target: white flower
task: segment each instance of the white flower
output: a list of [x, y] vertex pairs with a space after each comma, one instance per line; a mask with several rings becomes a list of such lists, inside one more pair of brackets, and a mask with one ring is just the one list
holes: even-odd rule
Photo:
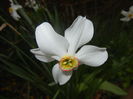
[[125, 16], [126, 17], [119, 19], [122, 21], [127, 22], [131, 20], [132, 18], [133, 20], [133, 7], [132, 5], [129, 9], [129, 11], [125, 11], [123, 10], [122, 9], [121, 14]]
[[25, 5], [29, 7], [29, 8], [33, 8], [36, 12], [39, 8], [39, 7], [35, 0], [30, 0], [29, 2], [29, 0], [25, 2]]
[[[39, 48], [33, 49], [31, 49], [31, 51], [35, 56], [37, 59], [43, 62], [50, 62], [56, 60], [58, 61], [58, 63], [54, 65], [53, 69], [52, 70], [53, 77], [56, 83], [58, 83], [61, 85], [65, 84], [71, 77], [72, 75], [73, 70], [77, 69], [79, 65], [85, 64], [90, 66], [95, 67], [102, 65], [107, 59], [108, 58], [108, 54], [106, 50], [106, 48], [101, 48], [91, 45], [83, 45], [85, 44], [91, 40], [93, 36], [94, 30], [92, 22], [89, 20], [85, 18], [87, 17], [78, 16], [73, 23], [69, 28], [65, 30], [65, 35], [64, 37], [56, 33], [50, 24], [46, 22], [43, 23], [36, 28], [36, 40]], [[80, 49], [78, 52], [77, 50], [80, 48]]]
[[14, 19], [15, 20], [17, 21], [21, 18], [17, 12], [18, 8], [19, 9], [23, 7], [20, 5], [18, 5], [14, 4], [12, 0], [10, 0], [11, 4], [11, 6], [9, 8], [9, 12]]

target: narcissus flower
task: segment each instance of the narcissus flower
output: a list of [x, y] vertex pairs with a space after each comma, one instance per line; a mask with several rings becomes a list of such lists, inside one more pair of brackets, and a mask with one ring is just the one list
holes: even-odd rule
[[107, 54], [106, 48], [101, 48], [91, 45], [83, 45], [89, 42], [92, 38], [94, 33], [94, 28], [92, 22], [89, 20], [85, 18], [87, 17], [78, 16], [69, 28], [65, 30], [65, 34], [64, 37], [55, 32], [51, 25], [49, 23], [45, 22], [38, 26], [35, 33], [37, 43], [39, 48], [31, 49], [31, 51], [35, 56], [37, 59], [43, 62], [50, 62], [56, 60], [58, 61], [58, 63], [54, 65], [52, 71], [53, 77], [56, 83], [58, 83], [61, 85], [65, 84], [71, 77], [73, 71], [78, 69], [78, 66], [83, 64], [88, 65], [94, 67], [100, 66], [101, 65], [106, 61], [108, 57], [108, 52]]
[[13, 18], [13, 19], [17, 21], [21, 18], [19, 14], [17, 12], [18, 8], [19, 9], [23, 7], [20, 5], [18, 5], [14, 4], [12, 0], [10, 0], [11, 3], [9, 8], [9, 12]]
[[40, 8], [39, 7], [37, 3], [36, 4], [36, 0], [26, 0], [25, 5], [25, 6], [29, 6], [27, 7], [32, 8], [36, 11]]
[[132, 18], [133, 20], [133, 7], [132, 5], [129, 9], [129, 11], [125, 11], [123, 10], [122, 9], [121, 14], [125, 16], [126, 17], [119, 19], [122, 21], [127, 22], [131, 20]]

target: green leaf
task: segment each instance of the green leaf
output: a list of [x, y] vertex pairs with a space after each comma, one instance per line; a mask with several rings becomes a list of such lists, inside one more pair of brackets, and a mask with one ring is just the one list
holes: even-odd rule
[[100, 89], [111, 92], [117, 95], [127, 95], [127, 92], [126, 92], [122, 89], [116, 85], [112, 84], [111, 82], [105, 81], [100, 85]]
[[52, 99], [57, 99], [58, 94], [59, 96], [60, 90], [59, 89], [58, 89]]

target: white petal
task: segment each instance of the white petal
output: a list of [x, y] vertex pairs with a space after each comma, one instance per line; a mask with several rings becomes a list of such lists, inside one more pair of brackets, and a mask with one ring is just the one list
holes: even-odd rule
[[68, 42], [65, 38], [60, 35], [56, 33], [50, 24], [46, 22], [43, 23], [36, 28], [36, 40], [39, 47], [42, 52], [43, 50], [43, 52], [52, 56], [60, 56], [60, 57], [67, 53], [68, 46], [69, 46]]
[[12, 0], [8, 0], [12, 3], [13, 5], [13, 1]]
[[121, 12], [122, 15], [127, 16], [128, 16], [128, 12], [123, 10]]
[[78, 61], [82, 64], [84, 64], [95, 67], [98, 66], [102, 65], [107, 59], [108, 58], [108, 54], [106, 50], [106, 48], [100, 48], [95, 46], [89, 45], [85, 45], [87, 46], [84, 46], [80, 49], [76, 55], [76, 57], [80, 60]]
[[80, 17], [77, 17], [71, 26], [67, 29], [66, 29], [65, 33], [65, 37], [68, 41], [70, 45], [68, 51], [68, 53], [73, 54], [75, 53], [77, 49], [91, 40], [93, 36], [94, 30], [92, 22], [84, 17], [78, 16]]
[[55, 60], [41, 51], [40, 50], [39, 48], [36, 48], [34, 49], [29, 50], [34, 54], [37, 59], [43, 62], [50, 62]]
[[120, 18], [120, 20], [126, 22], [130, 21], [130, 18], [126, 17], [122, 18]]
[[13, 5], [15, 4], [11, 5], [11, 7], [15, 10], [17, 10], [23, 7], [20, 5]]
[[33, 8], [36, 12], [39, 8], [40, 7], [36, 4], [35, 5], [34, 3]]
[[11, 14], [11, 15], [14, 19], [14, 20], [18, 21], [21, 17], [19, 15], [16, 11], [15, 9]]
[[132, 5], [129, 9], [129, 11], [133, 13], [133, 7]]
[[51, 56], [52, 58], [58, 61], [60, 61], [61, 57], [57, 56]]
[[66, 72], [62, 71], [59, 67], [59, 64], [58, 64], [54, 65], [54, 66], [52, 70], [53, 77], [56, 83], [60, 83], [58, 84], [62, 85], [68, 82], [68, 81], [71, 77], [72, 75], [72, 71], [64, 71]]

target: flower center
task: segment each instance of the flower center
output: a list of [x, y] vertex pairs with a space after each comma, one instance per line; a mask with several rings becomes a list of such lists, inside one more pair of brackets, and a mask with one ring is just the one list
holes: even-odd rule
[[71, 71], [75, 68], [78, 67], [79, 63], [78, 59], [76, 57], [72, 56], [63, 56], [59, 62], [60, 69], [64, 71]]
[[128, 14], [128, 17], [131, 18], [133, 17], [133, 14]]
[[13, 12], [13, 8], [10, 7], [9, 9], [9, 13], [12, 13]]

